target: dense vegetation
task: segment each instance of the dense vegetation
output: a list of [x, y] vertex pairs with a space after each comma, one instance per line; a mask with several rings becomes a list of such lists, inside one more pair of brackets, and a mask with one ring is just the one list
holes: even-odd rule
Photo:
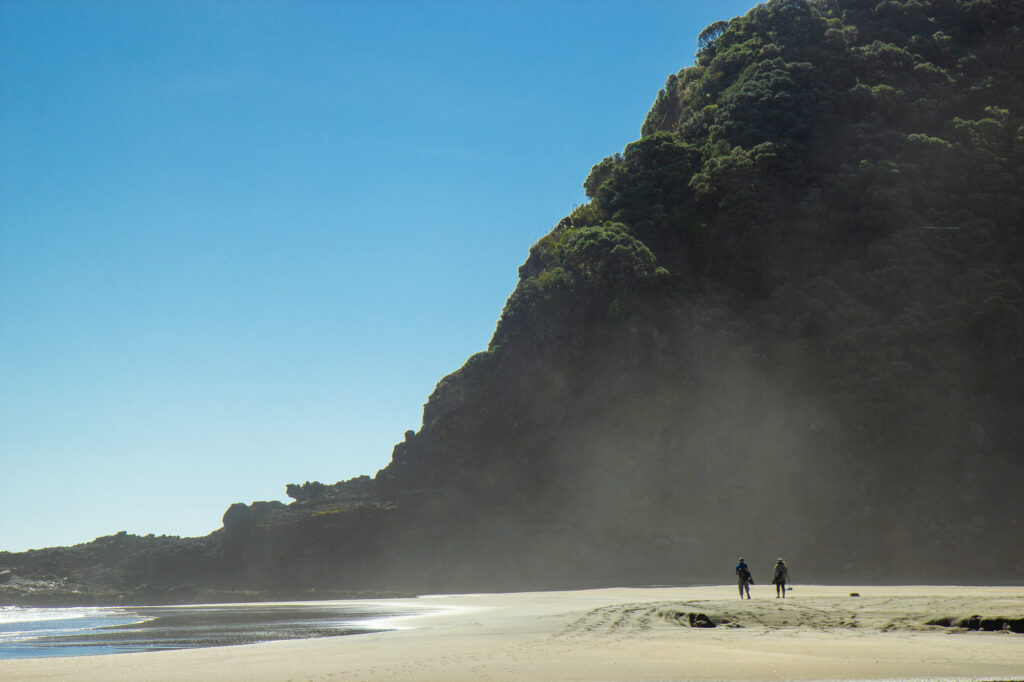
[[531, 248], [489, 347], [439, 383], [424, 409], [423, 427], [395, 447], [391, 464], [372, 479], [288, 486], [293, 505], [233, 505], [223, 527], [190, 554], [193, 573], [218, 588], [470, 589], [728, 580], [736, 553], [765, 562], [786, 554], [797, 580], [906, 580], [974, 582], [1019, 580], [1024, 534], [1017, 489], [1024, 478], [1024, 6], [1014, 0], [772, 0], [733, 20], [714, 23], [699, 36], [696, 63], [669, 77], [642, 126], [642, 138], [596, 164], [584, 184], [589, 199]]
[[[1001, 239], [1018, 237], [1024, 200], [1021, 190], [1022, 154], [1021, 75], [1024, 70], [1023, 7], [1011, 2], [970, 1], [899, 2], [794, 0], [760, 5], [744, 17], [713, 25], [703, 33], [696, 64], [670, 77], [643, 125], [643, 138], [595, 166], [584, 187], [593, 199], [535, 247], [531, 260], [545, 261], [578, 226], [618, 221], [689, 285], [730, 284], [755, 293], [765, 294], [780, 278], [806, 277], [807, 267], [791, 249], [782, 274], [766, 261], [794, 239], [809, 240], [834, 257], [901, 228], [940, 226], [996, 231]], [[828, 266], [813, 252], [810, 263]]]
[[452, 486], [486, 503], [530, 509], [590, 545], [578, 565], [593, 565], [593, 554], [618, 554], [629, 542], [647, 564], [706, 575], [696, 556], [763, 546], [765, 552], [796, 551], [815, 574], [925, 576], [953, 553], [967, 575], [1000, 574], [996, 563], [1021, 557], [1021, 521], [1008, 480], [1024, 480], [1024, 31], [1024, 6], [999, 0], [773, 0], [732, 21], [715, 23], [701, 34], [696, 64], [670, 76], [643, 125], [641, 139], [595, 165], [584, 186], [590, 198], [532, 248], [488, 350], [439, 385], [426, 409], [423, 430], [397, 448], [395, 461], [377, 480]]

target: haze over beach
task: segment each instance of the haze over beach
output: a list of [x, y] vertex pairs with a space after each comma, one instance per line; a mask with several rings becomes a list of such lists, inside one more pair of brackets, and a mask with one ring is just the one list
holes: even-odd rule
[[821, 679], [1024, 680], [1024, 520], [1019, 502], [1024, 456], [1024, 5], [1003, 0], [774, 0], [752, 3], [595, 3], [95, 4], [4, 2], [0, 15], [0, 679]]

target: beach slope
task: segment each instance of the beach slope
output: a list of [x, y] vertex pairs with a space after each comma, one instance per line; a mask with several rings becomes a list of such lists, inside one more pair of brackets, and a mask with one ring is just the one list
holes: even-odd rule
[[228, 647], [74, 658], [0, 661], [0, 679], [9, 680], [435, 680], [527, 680], [730, 679], [734, 680], [827, 679], [1024, 679], [1024, 634], [1018, 633], [1024, 616], [1024, 587], [903, 587], [797, 586], [786, 599], [777, 599], [771, 586], [756, 586], [753, 600], [739, 600], [734, 586], [626, 588], [555, 592], [427, 596], [387, 604], [437, 607], [430, 615], [391, 620], [396, 630], [362, 635]]

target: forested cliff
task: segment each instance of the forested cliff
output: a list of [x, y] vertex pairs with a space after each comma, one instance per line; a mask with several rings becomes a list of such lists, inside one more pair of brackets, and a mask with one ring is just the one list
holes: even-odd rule
[[190, 584], [197, 590], [464, 590], [727, 581], [737, 553], [766, 563], [784, 554], [799, 581], [1019, 581], [1024, 533], [1018, 490], [1024, 478], [1024, 6], [1012, 0], [773, 0], [732, 21], [714, 23], [699, 36], [697, 62], [669, 77], [642, 126], [642, 138], [596, 164], [584, 184], [589, 199], [531, 248], [488, 348], [439, 383], [424, 408], [423, 426], [395, 447], [391, 463], [375, 476], [334, 485], [288, 486], [295, 504], [233, 505], [223, 529], [206, 538], [152, 544], [145, 554], [127, 548], [120, 559], [89, 559], [92, 545], [0, 557], [16, 574], [67, 574], [69, 584], [97, 581], [71, 575], [72, 556], [102, 567], [111, 589]]

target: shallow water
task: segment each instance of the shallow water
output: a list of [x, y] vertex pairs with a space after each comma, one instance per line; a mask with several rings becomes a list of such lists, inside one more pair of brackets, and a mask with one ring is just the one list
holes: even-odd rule
[[268, 641], [348, 635], [386, 630], [386, 618], [422, 614], [422, 610], [388, 608], [380, 605], [358, 605], [350, 603], [316, 603], [201, 605], [195, 606], [42, 608], [0, 607], [0, 659], [91, 655], [235, 645]]

